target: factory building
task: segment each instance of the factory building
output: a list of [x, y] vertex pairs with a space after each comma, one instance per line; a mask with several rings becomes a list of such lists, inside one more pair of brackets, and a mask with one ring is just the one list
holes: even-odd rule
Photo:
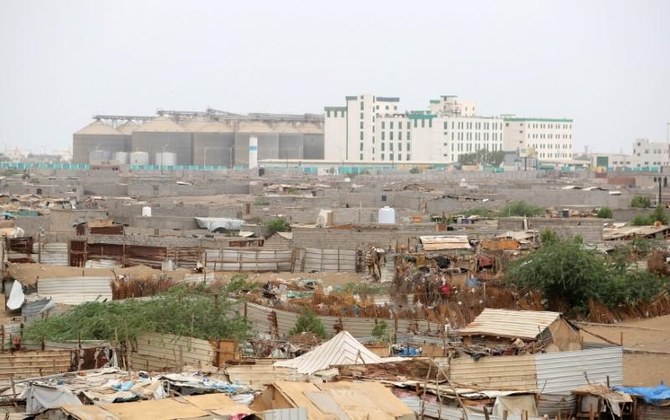
[[324, 158], [323, 116], [317, 115], [252, 114], [241, 115], [208, 109], [204, 112], [160, 111], [158, 116], [152, 117], [130, 116], [93, 116], [97, 120], [73, 134], [73, 163], [98, 163], [109, 160], [117, 163], [134, 165], [143, 164], [159, 166], [189, 165], [206, 166], [249, 166], [250, 138], [257, 138], [257, 159], [291, 159], [318, 160]]

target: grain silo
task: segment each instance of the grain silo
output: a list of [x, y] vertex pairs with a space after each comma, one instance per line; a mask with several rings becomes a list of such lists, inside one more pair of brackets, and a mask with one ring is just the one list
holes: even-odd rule
[[223, 122], [208, 120], [197, 120], [185, 122], [181, 124], [185, 131], [191, 133], [193, 144], [193, 164], [203, 166], [223, 166], [232, 167], [234, 164], [234, 123], [230, 124]]
[[[184, 131], [184, 129], [170, 118], [165, 116], [159, 116], [147, 122], [132, 132], [131, 147], [131, 151], [143, 151], [148, 153], [151, 158], [155, 157], [157, 153], [166, 152], [171, 152], [176, 154], [176, 161], [177, 165], [190, 165], [192, 162], [192, 143], [191, 134]], [[149, 164], [157, 164], [153, 159]]]
[[303, 135], [303, 151], [302, 155], [304, 159], [324, 159], [325, 148], [324, 139], [324, 130], [322, 125], [317, 122], [303, 122], [298, 125], [298, 129]]
[[303, 135], [297, 130], [297, 123], [293, 122], [282, 122], [275, 124], [273, 128], [278, 132], [278, 159], [303, 159]]
[[235, 164], [248, 166], [249, 162], [249, 137], [257, 137], [257, 157], [259, 161], [263, 159], [279, 159], [279, 135], [270, 124], [257, 120], [243, 120], [238, 123], [238, 128], [235, 134]]
[[112, 153], [125, 150], [124, 136], [119, 131], [100, 120], [96, 120], [73, 134], [73, 163], [90, 163], [90, 158], [93, 152], [100, 152], [92, 155], [97, 159], [98, 155], [107, 154], [111, 155]]

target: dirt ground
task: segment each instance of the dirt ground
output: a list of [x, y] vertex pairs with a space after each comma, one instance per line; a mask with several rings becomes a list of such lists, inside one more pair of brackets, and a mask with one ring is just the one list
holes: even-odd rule
[[[624, 384], [632, 386], [653, 386], [658, 385], [660, 381], [670, 382], [670, 315], [641, 320], [630, 320], [614, 325], [592, 324], [585, 323], [581, 324], [585, 330], [592, 332], [619, 344], [622, 338], [624, 347], [626, 351], [624, 355]], [[583, 334], [585, 342], [604, 342], [589, 334]]]

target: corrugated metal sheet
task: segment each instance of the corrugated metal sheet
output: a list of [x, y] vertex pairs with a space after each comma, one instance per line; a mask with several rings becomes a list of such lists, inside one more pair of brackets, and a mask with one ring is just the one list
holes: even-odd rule
[[560, 313], [556, 312], [540, 311], [526, 311], [485, 308], [480, 315], [475, 318], [476, 319], [458, 332], [463, 335], [481, 335], [527, 339], [533, 339], [537, 336], [554, 322], [559, 319]]
[[[277, 310], [260, 305], [251, 303], [247, 303], [247, 317], [257, 331], [261, 333], [271, 333], [273, 327], [268, 317], [274, 312], [276, 312], [278, 335], [286, 335], [290, 329], [294, 326], [300, 314], [292, 312]], [[372, 335], [372, 330], [375, 325], [375, 319], [371, 318], [339, 317], [329, 316], [319, 316], [327, 332], [336, 334], [335, 325], [341, 323], [345, 330], [355, 337], [368, 337]], [[398, 333], [435, 331], [439, 329], [439, 325], [423, 320], [417, 321], [405, 319], [399, 319], [397, 322], [397, 329]], [[395, 320], [385, 320], [391, 329], [395, 330]]]
[[670, 419], [670, 407], [661, 407], [644, 404], [638, 406], [638, 418], [646, 420], [665, 420]]
[[41, 263], [62, 266], [68, 266], [69, 264], [68, 244], [64, 242], [56, 242], [54, 243], [47, 243], [42, 245], [41, 255], [40, 259]]
[[303, 381], [307, 379], [306, 375], [298, 374], [295, 368], [269, 365], [240, 365], [236, 366], [226, 366], [225, 371], [231, 382], [246, 385], [262, 387], [269, 385], [276, 381]]
[[323, 272], [356, 272], [356, 250], [328, 249], [306, 248], [304, 256], [304, 271], [310, 272], [314, 271]]
[[576, 406], [576, 396], [572, 394], [538, 394], [537, 404], [538, 414], [547, 415], [551, 418], [556, 418], [559, 414], [562, 416], [573, 411]]
[[123, 266], [120, 263], [114, 260], [104, 259], [88, 259], [85, 264], [85, 268], [103, 268], [101, 269], [121, 267]]
[[74, 304], [79, 304], [84, 302], [107, 299], [111, 301], [112, 297], [111, 281], [114, 279], [110, 276], [78, 276], [74, 277], [50, 278], [39, 279], [37, 286], [39, 295], [52, 297], [55, 303]]
[[208, 341], [187, 337], [179, 337], [174, 335], [153, 333], [143, 335], [137, 339], [137, 346], [130, 356], [131, 364], [133, 369], [162, 371], [166, 369], [182, 368], [185, 365], [190, 365], [198, 367], [203, 366], [212, 366], [215, 359], [215, 350]]
[[458, 387], [491, 390], [517, 390], [534, 392], [537, 388], [537, 383], [535, 367], [535, 361], [533, 355], [485, 357], [476, 361], [469, 357], [463, 357], [451, 360], [451, 367], [444, 367], [443, 371], [448, 372], [451, 381]]
[[592, 383], [607, 383], [607, 376], [612, 386], [623, 384], [623, 348], [616, 346], [609, 347], [577, 351], [540, 354], [535, 354], [535, 361], [537, 376], [537, 386], [543, 393], [552, 394], [565, 394], [578, 387], [587, 384], [587, 380]]
[[219, 250], [205, 250], [206, 267], [214, 270], [231, 271], [290, 271], [292, 267], [292, 251], [288, 250], [249, 250], [231, 249], [228, 248]]
[[367, 348], [346, 331], [342, 331], [331, 339], [308, 352], [294, 359], [278, 361], [274, 365], [279, 366], [293, 367], [297, 369], [298, 373], [311, 374], [318, 371], [327, 369], [333, 366], [341, 365], [362, 364], [370, 364], [383, 363], [382, 359]]
[[16, 379], [30, 378], [50, 375], [69, 371], [71, 367], [71, 351], [67, 350], [60, 350], [58, 351], [31, 351], [0, 354], [0, 387], [10, 386], [10, 378]]

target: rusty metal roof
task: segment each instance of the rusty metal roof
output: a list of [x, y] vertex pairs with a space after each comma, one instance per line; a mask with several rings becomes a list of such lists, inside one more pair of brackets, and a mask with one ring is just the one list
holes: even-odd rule
[[459, 331], [460, 334], [469, 336], [478, 335], [527, 339], [531, 340], [535, 338], [548, 327], [560, 318], [560, 313], [556, 312], [542, 311], [512, 310], [485, 308], [481, 314], [474, 319], [474, 321]]

